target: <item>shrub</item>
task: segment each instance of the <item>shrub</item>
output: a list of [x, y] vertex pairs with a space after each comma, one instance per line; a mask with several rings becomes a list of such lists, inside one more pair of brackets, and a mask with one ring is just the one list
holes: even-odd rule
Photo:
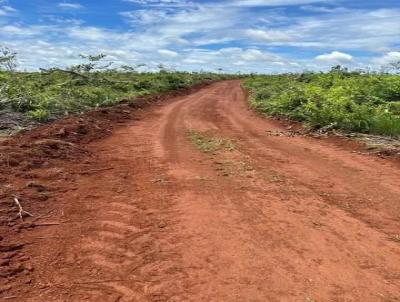
[[292, 119], [303, 121], [316, 128], [323, 127], [328, 125], [345, 130], [388, 135], [400, 135], [399, 119], [400, 115], [400, 76], [391, 74], [366, 74], [352, 73], [336, 68], [328, 73], [321, 73], [291, 74], [271, 76], [260, 76], [248, 78], [245, 85], [253, 91], [251, 105], [260, 111], [273, 116], [286, 116]]
[[50, 117], [50, 112], [44, 109], [36, 109], [32, 111], [29, 111], [29, 113], [28, 113], [30, 117], [39, 122], [47, 122]]

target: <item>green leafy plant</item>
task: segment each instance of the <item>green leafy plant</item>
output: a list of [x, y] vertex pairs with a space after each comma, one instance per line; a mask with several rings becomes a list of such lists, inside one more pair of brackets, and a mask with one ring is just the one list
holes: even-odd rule
[[291, 119], [305, 122], [315, 128], [330, 127], [351, 131], [394, 136], [400, 136], [400, 76], [395, 74], [382, 74], [351, 72], [337, 65], [328, 73], [317, 73], [289, 74], [265, 76], [254, 76], [246, 80], [245, 84], [252, 92], [251, 104], [256, 110], [272, 116], [284, 116]]

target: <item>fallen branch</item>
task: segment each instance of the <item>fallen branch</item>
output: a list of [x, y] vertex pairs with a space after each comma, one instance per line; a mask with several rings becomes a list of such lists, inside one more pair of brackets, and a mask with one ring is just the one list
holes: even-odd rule
[[50, 222], [48, 223], [37, 223], [33, 224], [33, 227], [49, 226], [56, 226], [61, 224], [62, 223], [58, 223], [54, 222], [55, 223]]
[[75, 76], [80, 77], [84, 79], [88, 80], [91, 78], [88, 76], [71, 70], [67, 70], [59, 68], [55, 68], [47, 69], [40, 68], [41, 71], [45, 73], [49, 73], [60, 72], [68, 74]]
[[43, 218], [47, 218], [50, 217], [45, 215], [49, 215], [52, 211], [53, 213], [54, 209], [52, 209], [47, 212], [38, 216], [32, 220], [32, 223], [34, 223], [39, 220]]
[[36, 237], [33, 239], [38, 240], [60, 240], [71, 239], [75, 239], [78, 237], [72, 236], [63, 236], [65, 237], [57, 236], [44, 236], [40, 237]]
[[30, 217], [32, 217], [34, 216], [30, 213], [24, 210], [21, 205], [17, 197], [14, 197], [14, 201], [18, 208], [19, 212], [18, 211], [18, 216], [19, 216], [21, 220], [23, 220], [23, 216], [26, 215]]

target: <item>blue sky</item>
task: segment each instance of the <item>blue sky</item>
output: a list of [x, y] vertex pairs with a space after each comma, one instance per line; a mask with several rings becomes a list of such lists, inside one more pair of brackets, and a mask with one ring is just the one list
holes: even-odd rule
[[115, 66], [125, 64], [134, 65], [145, 63], [148, 69], [155, 69], [160, 63], [172, 69], [193, 71], [222, 69], [231, 72], [261, 72], [265, 73], [310, 70], [325, 70], [331, 66], [339, 64], [353, 68], [367, 68], [378, 69], [400, 59], [400, 1], [394, 0], [210, 0], [203, 1], [187, 0], [78, 0], [74, 1], [22, 0], [0, 0], [0, 44], [18, 51], [20, 68], [33, 70], [39, 67], [64, 66], [77, 63], [79, 54], [90, 54], [105, 53]]

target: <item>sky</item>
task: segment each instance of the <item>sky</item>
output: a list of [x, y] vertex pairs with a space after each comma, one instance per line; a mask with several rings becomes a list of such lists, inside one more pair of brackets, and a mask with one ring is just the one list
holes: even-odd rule
[[155, 71], [159, 63], [172, 70], [201, 71], [249, 72], [268, 73], [293, 72], [308, 70], [326, 70], [338, 64], [354, 69], [379, 69], [400, 60], [400, 0], [208, 0], [202, 1], [190, 0], [0, 0], [0, 45], [17, 51], [19, 68], [25, 70], [36, 70], [40, 67], [63, 67], [80, 62], [79, 54], [106, 54], [109, 61], [114, 62], [113, 66], [147, 64], [143, 69]]

